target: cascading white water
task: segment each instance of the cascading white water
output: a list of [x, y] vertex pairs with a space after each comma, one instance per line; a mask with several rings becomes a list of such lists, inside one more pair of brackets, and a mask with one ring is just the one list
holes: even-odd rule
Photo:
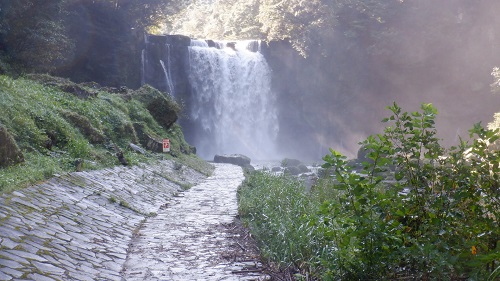
[[200, 40], [193, 40], [189, 49], [189, 58], [190, 62], [189, 79], [193, 93], [190, 109], [190, 119], [200, 127], [202, 131], [197, 138], [195, 145], [200, 156], [206, 159], [210, 159], [216, 154], [227, 154], [238, 153], [246, 155], [254, 159], [276, 159], [275, 141], [278, 131], [278, 124], [276, 106], [276, 98], [271, 89], [271, 75], [269, 66], [261, 53], [249, 51], [249, 47], [255, 50], [256, 41], [247, 41], [230, 44], [223, 42], [216, 42], [215, 47], [210, 47], [206, 41]]

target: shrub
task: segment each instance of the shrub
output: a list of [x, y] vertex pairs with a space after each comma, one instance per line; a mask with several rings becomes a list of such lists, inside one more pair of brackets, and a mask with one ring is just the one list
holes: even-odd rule
[[[363, 162], [361, 170], [355, 171], [343, 155], [331, 149], [330, 154], [325, 156], [323, 168], [333, 170], [333, 176], [325, 179], [313, 188], [311, 194], [306, 195], [299, 186], [289, 183], [283, 185], [282, 178], [258, 175], [249, 177], [249, 183], [240, 191], [241, 215], [254, 230], [267, 256], [281, 262], [285, 266], [294, 265], [311, 276], [323, 280], [373, 280], [411, 278], [421, 280], [451, 280], [467, 278], [471, 280], [485, 280], [498, 274], [495, 264], [500, 258], [498, 242], [500, 235], [498, 220], [500, 215], [499, 192], [500, 152], [487, 148], [499, 138], [498, 131], [486, 130], [478, 123], [470, 131], [471, 143], [461, 141], [460, 145], [446, 150], [440, 145], [434, 123], [438, 111], [430, 104], [423, 104], [420, 112], [404, 113], [396, 103], [389, 107], [393, 115], [383, 121], [389, 124], [382, 135], [371, 136], [361, 144], [367, 152], [367, 161]], [[282, 243], [275, 236], [287, 241]], [[304, 239], [304, 234], [311, 238]]]

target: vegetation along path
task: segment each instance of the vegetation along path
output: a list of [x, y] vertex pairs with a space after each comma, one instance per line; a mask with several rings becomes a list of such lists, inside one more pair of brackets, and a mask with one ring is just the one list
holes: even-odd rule
[[[162, 161], [157, 164], [132, 167], [118, 167], [97, 171], [72, 173], [56, 177], [46, 183], [0, 196], [0, 280], [212, 280], [254, 280], [263, 279], [257, 257], [249, 258], [249, 254], [239, 255], [246, 247], [240, 234], [235, 230], [238, 226], [235, 222], [237, 211], [236, 191], [244, 176], [240, 167], [224, 164], [217, 164], [213, 176], [208, 178], [195, 170], [172, 161]], [[187, 186], [195, 186], [185, 192]]]

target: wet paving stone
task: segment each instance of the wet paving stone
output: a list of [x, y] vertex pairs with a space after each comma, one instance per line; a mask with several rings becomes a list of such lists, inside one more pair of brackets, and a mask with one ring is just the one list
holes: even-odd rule
[[[220, 226], [233, 222], [237, 213], [236, 189], [243, 179], [241, 167], [217, 163], [214, 175], [208, 178], [196, 171], [168, 160], [154, 165], [143, 165], [131, 167], [118, 167], [97, 171], [71, 173], [57, 176], [42, 184], [0, 196], [0, 280], [114, 280], [118, 281], [137, 280], [263, 280], [267, 278], [258, 274], [234, 274], [248, 265], [229, 261], [220, 257], [231, 245], [229, 234]], [[178, 183], [194, 186], [186, 192]]]
[[[7, 194], [0, 195], [0, 280], [123, 280], [121, 273], [134, 232], [145, 218], [145, 214], [156, 211], [174, 195], [183, 190], [180, 186], [165, 180], [165, 176], [176, 178], [173, 161], [161, 161], [158, 165], [129, 167], [119, 167], [98, 171], [74, 173], [58, 176], [42, 184]], [[206, 177], [191, 169], [193, 186]], [[115, 198], [116, 202], [111, 202], [110, 198]]]
[[129, 280], [265, 280], [267, 276], [257, 273], [235, 275], [247, 266], [236, 262], [229, 262], [221, 257], [233, 246], [223, 225], [233, 222], [237, 214], [237, 201], [236, 192], [244, 177], [241, 167], [224, 164], [216, 164], [215, 174], [202, 183], [190, 189], [170, 202], [167, 208], [162, 209], [156, 217], [148, 219], [143, 225], [136, 238], [132, 242], [124, 269], [124, 279]]

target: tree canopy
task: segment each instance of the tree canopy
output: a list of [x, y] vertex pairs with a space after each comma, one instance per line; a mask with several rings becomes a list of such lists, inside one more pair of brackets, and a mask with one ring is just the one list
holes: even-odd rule
[[371, 25], [383, 23], [390, 10], [398, 7], [403, 2], [399, 0], [384, 1], [376, 0], [338, 0], [334, 1], [326, 0], [250, 0], [236, 0], [224, 1], [217, 0], [213, 1], [191, 1], [177, 13], [170, 16], [170, 24], [165, 25], [165, 32], [170, 33], [180, 33], [202, 38], [231, 39], [243, 39], [290, 40], [297, 51], [304, 55], [313, 49], [323, 50], [334, 31], [338, 25], [347, 25], [352, 36]]
[[127, 43], [131, 41], [133, 36], [142, 36], [143, 31], [152, 29], [159, 22], [165, 21], [166, 12], [170, 9], [170, 0], [145, 0], [141, 1], [129, 0], [19, 0], [13, 1], [8, 0], [0, 2], [0, 63], [0, 72], [8, 71], [6, 62], [15, 67], [14, 72], [47, 72], [56, 74], [67, 69], [67, 65], [82, 63], [87, 59], [93, 60], [85, 54], [93, 55], [95, 60], [100, 60], [99, 52], [88, 52], [95, 42], [108, 48], [124, 48], [116, 43]]

